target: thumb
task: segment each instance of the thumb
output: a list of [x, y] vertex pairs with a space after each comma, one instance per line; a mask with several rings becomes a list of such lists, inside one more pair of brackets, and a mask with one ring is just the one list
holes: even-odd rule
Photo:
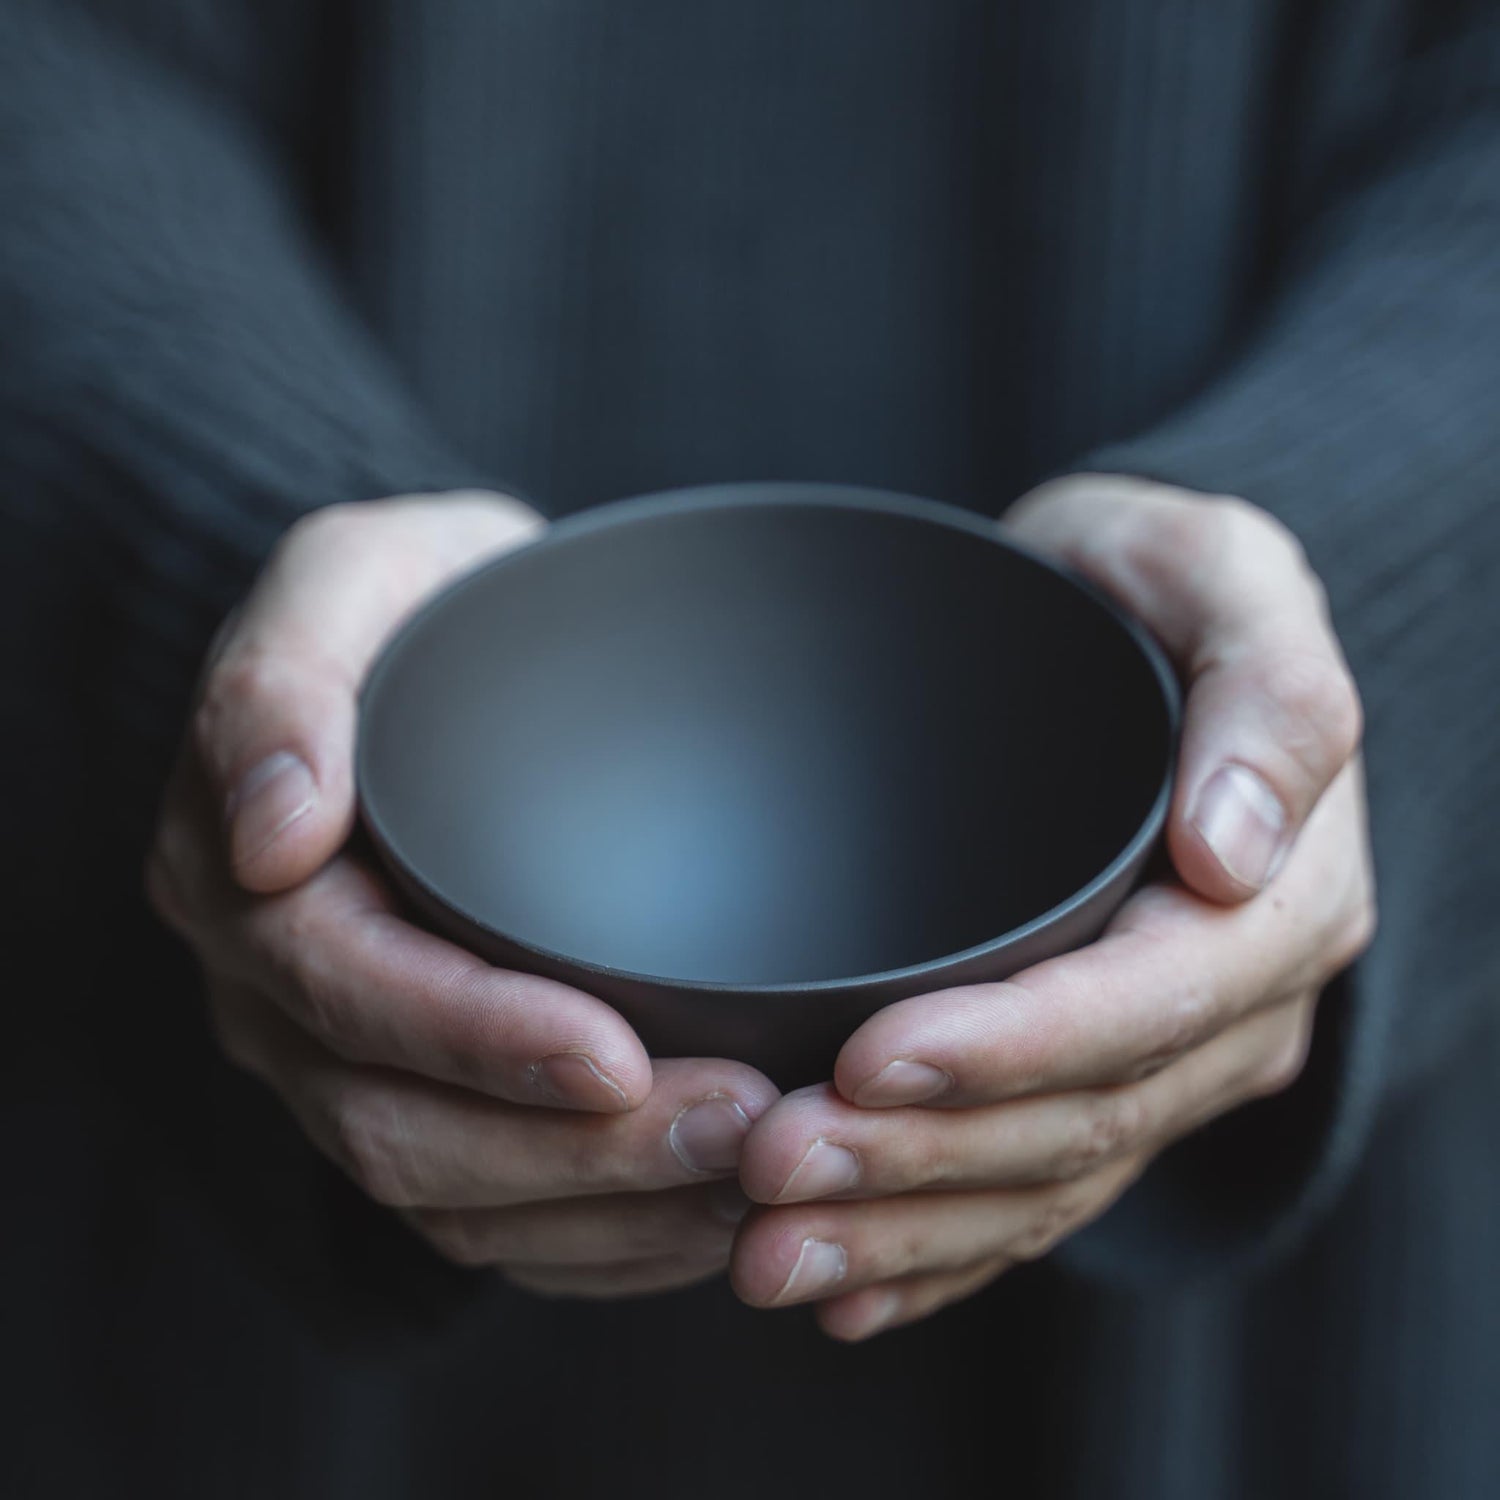
[[368, 668], [394, 629], [426, 596], [470, 568], [531, 538], [543, 523], [529, 508], [504, 496], [467, 493], [334, 506], [313, 513], [289, 529], [243, 605], [226, 624], [210, 655], [193, 724], [193, 738], [200, 762], [225, 814], [228, 863], [241, 887], [261, 894], [284, 890], [311, 877], [347, 840], [354, 821], [353, 755], [358, 691]]
[[1245, 900], [1271, 881], [1309, 814], [1357, 747], [1362, 723], [1358, 694], [1329, 620], [1323, 591], [1292, 535], [1270, 515], [1233, 497], [1209, 496], [1121, 476], [1075, 476], [1032, 491], [1006, 519], [1016, 536], [1067, 561], [1134, 612], [1165, 646], [1185, 676], [1187, 688], [1179, 768], [1167, 830], [1167, 843], [1180, 878], [1201, 895], [1224, 903]]

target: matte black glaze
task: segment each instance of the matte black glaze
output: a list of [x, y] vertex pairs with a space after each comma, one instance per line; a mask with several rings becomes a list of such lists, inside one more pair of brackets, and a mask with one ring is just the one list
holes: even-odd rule
[[383, 653], [363, 692], [357, 772], [363, 818], [398, 883], [432, 925], [493, 962], [557, 976], [615, 1003], [654, 1054], [742, 1057], [786, 1087], [827, 1076], [840, 1043], [861, 1020], [890, 1000], [957, 983], [997, 978], [1092, 939], [1133, 885], [1165, 818], [1178, 710], [1175, 683], [1157, 648], [1088, 587], [998, 538], [991, 522], [929, 501], [823, 486], [741, 484], [648, 497], [577, 515], [448, 589], [406, 625]]

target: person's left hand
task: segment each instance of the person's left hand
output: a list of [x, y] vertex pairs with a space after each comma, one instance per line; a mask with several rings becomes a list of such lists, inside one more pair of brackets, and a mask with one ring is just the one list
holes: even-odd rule
[[742, 1155], [741, 1184], [761, 1208], [741, 1228], [731, 1267], [737, 1293], [756, 1307], [819, 1301], [819, 1323], [834, 1337], [854, 1340], [923, 1316], [982, 1287], [1016, 1261], [1036, 1257], [1106, 1209], [1165, 1145], [1236, 1105], [1288, 1087], [1302, 1070], [1319, 990], [1365, 948], [1374, 930], [1374, 898], [1358, 747], [1361, 711], [1318, 584], [1295, 541], [1275, 520], [1244, 502], [1110, 476], [1077, 476], [1036, 490], [1005, 517], [1008, 532], [1084, 572], [1144, 621], [1175, 657], [1188, 688], [1181, 758], [1166, 838], [1178, 879], [1137, 891], [1097, 943], [1001, 982], [915, 997], [878, 1012], [841, 1049], [833, 1082], [789, 1094], [754, 1124]]

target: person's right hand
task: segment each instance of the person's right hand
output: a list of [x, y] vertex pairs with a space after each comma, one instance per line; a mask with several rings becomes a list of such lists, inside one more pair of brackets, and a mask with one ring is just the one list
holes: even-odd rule
[[404, 921], [384, 884], [345, 849], [354, 821], [352, 759], [358, 687], [383, 641], [424, 597], [476, 564], [526, 541], [543, 523], [529, 508], [502, 496], [467, 494], [378, 501], [323, 510], [294, 526], [212, 648], [146, 869], [154, 907], [193, 947], [205, 971], [211, 1013], [225, 1052], [281, 1095], [311, 1139], [377, 1201], [398, 1210], [444, 1254], [465, 1264], [498, 1266], [532, 1290], [578, 1295], [620, 1295], [679, 1286], [724, 1269], [744, 1200], [734, 1181], [742, 1137], [777, 1094], [758, 1072], [736, 1062], [677, 1059], [652, 1063], [629, 1026], [604, 1002], [556, 982], [492, 967]]

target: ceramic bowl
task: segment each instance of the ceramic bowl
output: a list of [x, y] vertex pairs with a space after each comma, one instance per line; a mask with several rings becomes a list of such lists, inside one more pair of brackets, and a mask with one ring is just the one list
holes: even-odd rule
[[407, 622], [384, 650], [363, 690], [356, 772], [363, 821], [394, 880], [427, 924], [495, 964], [550, 975], [606, 999], [626, 1017], [653, 1054], [739, 1057], [787, 1088], [828, 1077], [840, 1044], [873, 1011], [901, 997], [1004, 977], [1095, 938], [1137, 880], [1165, 822], [1179, 713], [1178, 686], [1158, 646], [1098, 592], [1003, 537], [993, 522], [953, 507], [879, 492], [812, 485], [733, 485], [669, 493], [592, 509], [551, 526], [537, 540], [456, 582]]

